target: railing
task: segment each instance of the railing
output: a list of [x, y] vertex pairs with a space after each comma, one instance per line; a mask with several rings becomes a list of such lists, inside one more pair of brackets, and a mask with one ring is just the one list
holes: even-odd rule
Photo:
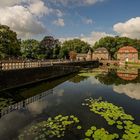
[[0, 113], [0, 117], [4, 116], [4, 115], [8, 114], [13, 111], [22, 109], [25, 108], [23, 109], [28, 108], [28, 106], [29, 104], [34, 102], [43, 100], [48, 94], [53, 94], [53, 89], [52, 89], [50, 90], [49, 90], [40, 94], [27, 99], [22, 101], [9, 106], [4, 108], [5, 109], [2, 109]]
[[80, 62], [87, 62], [85, 61], [72, 61], [68, 60], [62, 61], [53, 61], [49, 60], [47, 61], [33, 61], [35, 62], [29, 61], [8, 61], [10, 62], [6, 61], [1, 61], [0, 64], [0, 69], [3, 70], [11, 70], [18, 69], [33, 68], [40, 67], [51, 66], [56, 64], [60, 64], [60, 65], [64, 64]]

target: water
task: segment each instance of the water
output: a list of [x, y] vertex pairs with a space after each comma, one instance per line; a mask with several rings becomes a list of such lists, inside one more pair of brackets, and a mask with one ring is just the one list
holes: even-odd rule
[[[38, 123], [48, 119], [48, 117], [54, 117], [60, 114], [64, 115], [73, 115], [79, 118], [82, 129], [81, 131], [72, 130], [67, 132], [63, 138], [60, 138], [62, 140], [81, 140], [85, 138], [84, 134], [87, 129], [94, 124], [97, 128], [104, 128], [112, 133], [116, 133], [121, 134], [122, 132], [113, 126], [108, 126], [107, 122], [100, 116], [89, 111], [88, 107], [82, 106], [82, 104], [86, 98], [96, 98], [102, 97], [106, 101], [110, 102], [118, 106], [123, 107], [126, 113], [132, 115], [135, 119], [136, 124], [140, 125], [140, 88], [140, 71], [136, 68], [129, 68], [110, 69], [103, 67], [96, 69], [83, 69], [80, 73], [59, 79], [59, 80], [52, 81], [40, 83], [26, 87], [23, 87], [19, 89], [10, 90], [0, 94], [0, 107], [2, 111], [0, 122], [0, 140], [14, 140], [19, 139], [18, 136], [22, 133], [24, 129], [34, 125]], [[35, 139], [31, 136], [24, 138], [28, 140]], [[8, 107], [10, 108], [8, 109], [4, 107], [9, 106], [15, 103], [15, 106]], [[59, 138], [49, 138], [54, 140]]]

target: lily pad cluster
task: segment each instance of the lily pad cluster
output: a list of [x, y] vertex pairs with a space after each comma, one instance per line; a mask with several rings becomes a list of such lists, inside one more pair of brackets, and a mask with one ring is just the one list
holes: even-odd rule
[[[76, 124], [80, 123], [79, 122], [79, 119], [76, 117], [72, 115], [70, 116], [65, 116], [59, 115], [53, 118], [49, 117], [47, 121], [40, 122], [34, 125], [33, 125], [27, 129], [25, 129], [23, 133], [20, 135], [19, 136], [19, 140], [25, 139], [31, 137], [33, 137], [34, 140], [42, 140], [47, 138], [47, 139], [55, 137], [58, 138], [64, 137], [66, 129], [67, 129], [73, 126], [73, 127], [75, 126], [76, 128]], [[81, 126], [77, 126], [77, 129], [81, 129]]]
[[87, 105], [90, 109], [90, 111], [100, 115], [107, 121], [109, 125], [116, 125], [118, 129], [123, 129], [123, 121], [130, 120], [128, 121], [132, 121], [135, 119], [132, 116], [125, 113], [122, 107], [119, 107], [113, 104], [106, 101], [102, 101], [102, 99], [95, 99], [89, 98], [91, 99], [87, 99], [85, 100], [89, 102], [84, 105]]
[[125, 124], [124, 129], [125, 127], [125, 132], [122, 137], [123, 139], [124, 140], [140, 140], [140, 126], [133, 123], [134, 122], [128, 121], [124, 121]]
[[124, 131], [124, 133], [122, 137], [122, 140], [140, 140], [140, 125], [138, 125], [133, 122], [134, 120], [134, 118], [130, 115], [125, 113], [122, 107], [119, 107], [113, 104], [106, 101], [102, 101], [102, 99], [101, 98], [97, 99], [95, 99], [89, 98], [91, 99], [86, 99], [87, 103], [83, 103], [82, 105], [85, 105], [89, 107], [91, 112], [93, 112], [100, 115], [101, 116], [106, 120], [109, 125], [114, 125], [119, 129]]
[[83, 140], [93, 140], [91, 139], [96, 140], [113, 140], [119, 138], [119, 135], [115, 133], [113, 134], [111, 134], [103, 128], [99, 129], [98, 129], [94, 126], [93, 126], [85, 132], [85, 134], [86, 138]]

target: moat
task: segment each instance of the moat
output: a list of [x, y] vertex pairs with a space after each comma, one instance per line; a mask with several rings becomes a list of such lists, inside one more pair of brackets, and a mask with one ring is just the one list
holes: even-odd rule
[[[140, 134], [140, 91], [140, 70], [136, 68], [115, 68], [99, 67], [101, 68], [88, 69], [84, 69], [78, 73], [61, 78], [57, 80], [46, 82], [42, 82], [19, 88], [10, 90], [4, 91], [0, 94], [0, 107], [1, 111], [0, 128], [0, 139], [3, 140], [45, 140], [50, 139], [54, 140], [58, 139], [63, 140], [83, 140], [98, 139], [95, 135], [94, 128], [104, 130], [109, 132], [109, 134], [114, 134], [114, 136], [106, 137], [107, 140], [116, 139], [125, 139], [129, 138], [127, 135], [134, 138], [137, 140], [140, 140], [139, 134]], [[128, 118], [125, 117], [125, 121], [119, 116], [119, 121], [116, 119], [112, 120], [108, 120], [109, 111], [101, 106], [100, 102], [106, 106], [114, 106], [111, 108], [116, 108], [118, 107], [123, 108], [123, 112], [121, 109], [118, 111], [122, 111]], [[129, 132], [125, 134], [127, 130], [126, 125], [122, 123], [128, 120], [137, 128], [130, 136]], [[100, 114], [97, 110], [90, 108], [96, 106], [94, 105], [99, 105], [100, 109], [99, 111], [107, 114], [107, 116]], [[117, 110], [111, 110], [111, 112], [115, 111], [114, 116], [111, 116], [116, 118]], [[92, 127], [93, 128], [92, 132], [88, 129]], [[94, 101], [94, 99], [102, 99], [98, 101]], [[94, 137], [90, 137], [93, 132]], [[119, 126], [115, 124], [118, 121]], [[90, 103], [86, 103], [87, 100]], [[105, 137], [108, 134], [104, 134]], [[117, 120], [116, 122], [113, 120]]]

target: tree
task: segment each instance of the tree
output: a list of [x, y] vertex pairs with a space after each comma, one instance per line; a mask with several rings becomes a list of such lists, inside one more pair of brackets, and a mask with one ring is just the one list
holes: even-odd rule
[[39, 41], [33, 39], [29, 39], [27, 40], [23, 40], [21, 43], [21, 53], [23, 58], [30, 58], [34, 59], [38, 58], [38, 53], [39, 45]]
[[77, 53], [86, 53], [90, 50], [88, 49], [91, 49], [89, 44], [85, 42], [80, 40], [81, 39], [72, 39], [74, 40], [65, 41], [62, 45], [60, 52], [60, 57], [62, 58], [66, 58], [64, 57], [69, 58], [69, 52], [72, 51], [76, 52]]
[[53, 37], [49, 36], [45, 36], [41, 42], [40, 41], [39, 50], [38, 51], [40, 56], [44, 58], [42, 59], [47, 59], [55, 57], [56, 59], [56, 53], [57, 53], [59, 49], [59, 48], [58, 44], [59, 46], [59, 41], [54, 39]]
[[60, 48], [61, 50], [60, 44], [60, 43], [56, 45], [53, 49], [53, 59], [55, 59], [59, 58]]
[[17, 38], [17, 34], [8, 27], [9, 26], [4, 25], [0, 25], [0, 57], [1, 59], [5, 58], [18, 57], [20, 54], [20, 42]]

